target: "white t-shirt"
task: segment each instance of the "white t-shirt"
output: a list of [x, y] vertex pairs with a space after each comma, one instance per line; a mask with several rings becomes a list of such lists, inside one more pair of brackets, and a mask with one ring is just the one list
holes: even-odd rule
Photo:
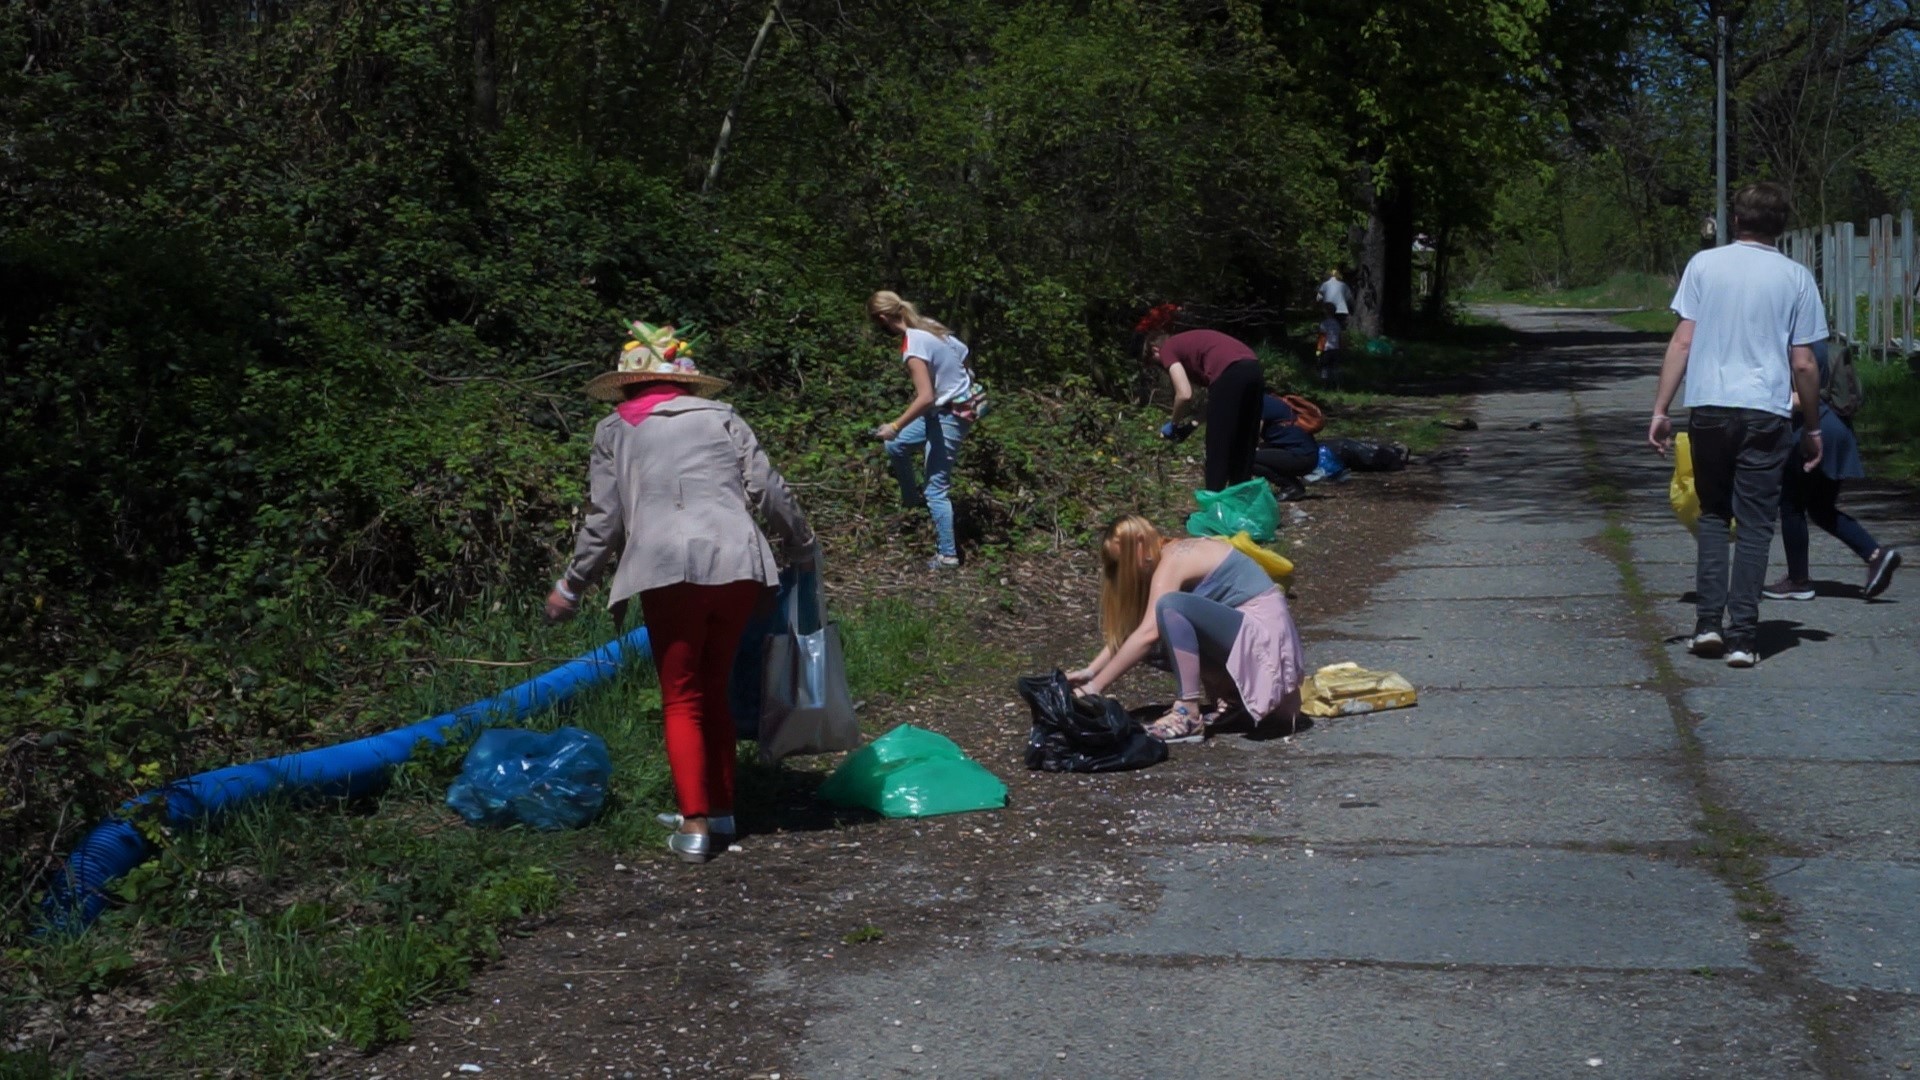
[[969, 400], [975, 390], [972, 374], [966, 363], [969, 348], [956, 336], [950, 335], [944, 339], [928, 331], [907, 328], [903, 339], [902, 359], [920, 358], [927, 363], [933, 383], [936, 407]]
[[1344, 281], [1331, 277], [1320, 285], [1317, 294], [1319, 302], [1331, 305], [1335, 313], [1343, 315], [1349, 314], [1349, 307], [1351, 300], [1351, 291]]
[[1699, 252], [1689, 260], [1671, 307], [1679, 317], [1696, 322], [1685, 378], [1685, 399], [1688, 407], [1715, 406], [1762, 410], [1782, 416], [1791, 416], [1790, 346], [1810, 345], [1829, 336], [1822, 300], [1812, 273], [1771, 246], [1744, 241]]

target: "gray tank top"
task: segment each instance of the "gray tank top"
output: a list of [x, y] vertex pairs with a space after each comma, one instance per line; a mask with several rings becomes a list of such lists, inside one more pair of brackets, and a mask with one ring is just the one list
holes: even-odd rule
[[1236, 608], [1250, 600], [1274, 588], [1274, 582], [1253, 559], [1237, 549], [1230, 552], [1227, 557], [1190, 591], [1194, 595]]

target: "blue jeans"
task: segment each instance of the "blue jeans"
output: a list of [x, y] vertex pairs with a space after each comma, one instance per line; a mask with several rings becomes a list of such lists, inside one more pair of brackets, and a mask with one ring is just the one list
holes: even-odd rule
[[[884, 444], [892, 471], [900, 486], [902, 504], [909, 507], [924, 504], [928, 508], [936, 530], [937, 551], [940, 555], [958, 557], [954, 531], [954, 514], [950, 496], [951, 481], [960, 445], [971, 425], [950, 413], [932, 413], [935, 423], [929, 424], [927, 415], [918, 418], [899, 431], [896, 438]], [[917, 482], [912, 458], [916, 449], [924, 446], [925, 487]]]

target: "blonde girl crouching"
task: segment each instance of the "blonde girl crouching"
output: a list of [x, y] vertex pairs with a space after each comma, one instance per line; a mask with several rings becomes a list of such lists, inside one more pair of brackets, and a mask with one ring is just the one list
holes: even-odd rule
[[1069, 682], [1089, 693], [1102, 693], [1160, 645], [1177, 679], [1178, 698], [1168, 712], [1148, 727], [1149, 733], [1168, 742], [1198, 741], [1205, 733], [1201, 702], [1212, 686], [1222, 709], [1238, 705], [1255, 720], [1283, 719], [1291, 723], [1298, 711], [1304, 664], [1299, 636], [1283, 594], [1257, 562], [1226, 541], [1209, 538], [1169, 540], [1143, 517], [1128, 514], [1110, 523], [1102, 537], [1101, 629], [1105, 647], [1085, 668], [1068, 673]]

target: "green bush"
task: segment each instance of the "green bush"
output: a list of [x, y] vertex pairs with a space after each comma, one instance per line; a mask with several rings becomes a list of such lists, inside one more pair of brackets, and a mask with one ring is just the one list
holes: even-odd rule
[[1870, 476], [1876, 479], [1913, 483], [1920, 480], [1920, 376], [1910, 364], [1897, 359], [1883, 361], [1857, 354], [1856, 363], [1865, 393], [1861, 409], [1853, 421]]

